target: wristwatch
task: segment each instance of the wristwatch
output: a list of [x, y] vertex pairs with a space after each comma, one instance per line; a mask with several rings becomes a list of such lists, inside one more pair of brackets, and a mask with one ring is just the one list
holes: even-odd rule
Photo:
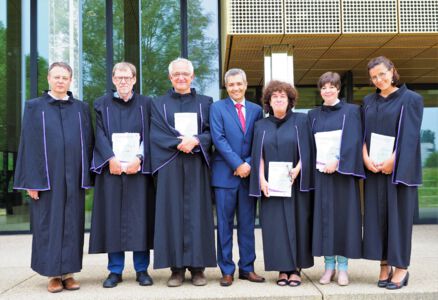
[[143, 158], [144, 158], [142, 154], [137, 154], [136, 157], [139, 158], [140, 161], [143, 162]]

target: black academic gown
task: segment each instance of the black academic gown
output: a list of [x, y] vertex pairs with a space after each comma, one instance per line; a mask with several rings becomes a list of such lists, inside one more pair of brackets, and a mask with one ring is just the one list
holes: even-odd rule
[[[149, 133], [151, 98], [134, 93], [131, 99], [126, 102], [109, 94], [97, 99], [94, 104], [96, 115], [96, 143], [93, 153], [92, 170], [97, 173], [95, 187], [89, 249], [89, 253], [107, 253], [123, 251], [144, 251], [152, 248], [153, 244], [154, 209], [154, 190], [150, 167]], [[109, 169], [109, 161], [114, 155], [112, 148], [112, 133], [140, 133], [140, 142], [143, 141], [144, 159], [139, 172], [134, 174], [111, 175]]]
[[[165, 95], [154, 100], [152, 107], [151, 142], [152, 169], [157, 178], [155, 235], [154, 244], [154, 268], [181, 267], [216, 267], [216, 262], [215, 256], [213, 212], [210, 185], [209, 162], [209, 155], [211, 144], [211, 139], [209, 125], [209, 107], [212, 102], [212, 98], [197, 94], [193, 88], [190, 94], [181, 95], [171, 90]], [[198, 117], [198, 138], [201, 144], [193, 149], [193, 154], [185, 154], [177, 149], [180, 134], [175, 130], [174, 114], [179, 112], [196, 112]]]
[[362, 223], [359, 187], [359, 179], [365, 177], [362, 155], [362, 129], [360, 108], [356, 105], [341, 102], [333, 106], [324, 106], [311, 110], [308, 114], [313, 133], [337, 130], [342, 130], [340, 154], [338, 170], [331, 174], [325, 174], [315, 169], [315, 198], [312, 252], [314, 256], [328, 256], [339, 255], [351, 258], [361, 258], [362, 244]]
[[[290, 271], [300, 268], [308, 268], [313, 266], [312, 245], [312, 225], [313, 203], [313, 169], [314, 161], [309, 124], [305, 114], [289, 112], [282, 121], [272, 116], [256, 122], [252, 150], [252, 168], [250, 178], [250, 196], [261, 197], [260, 216], [260, 222], [262, 230], [264, 261], [266, 271]], [[264, 159], [265, 177], [269, 183], [268, 172], [269, 161], [280, 161], [293, 162], [294, 168], [301, 158], [302, 168], [292, 187], [292, 197], [272, 197], [266, 198], [260, 189], [259, 174], [261, 155]]]
[[90, 188], [92, 184], [89, 169], [93, 144], [93, 133], [89, 109], [87, 103], [74, 99], [70, 92], [68, 100], [55, 100], [46, 93], [41, 97], [26, 102], [23, 119], [21, 137], [16, 166], [14, 185], [14, 189], [29, 189], [39, 191], [39, 200], [31, 200], [31, 229], [33, 234], [31, 266], [33, 270], [44, 276], [58, 276], [63, 274], [79, 272], [82, 267], [85, 189]]
[[420, 95], [408, 89], [404, 85], [386, 98], [381, 97], [379, 93], [370, 94], [364, 98], [363, 109], [365, 141], [369, 153], [370, 150], [370, 138], [372, 132], [395, 137], [395, 160], [393, 173], [389, 175], [378, 173], [373, 173], [367, 170], [365, 184], [363, 257], [367, 259], [380, 260], [387, 260], [389, 265], [406, 268], [410, 263], [412, 231], [415, 210], [418, 205], [418, 193], [417, 188], [422, 182], [420, 150], [420, 130], [423, 112], [423, 100]]

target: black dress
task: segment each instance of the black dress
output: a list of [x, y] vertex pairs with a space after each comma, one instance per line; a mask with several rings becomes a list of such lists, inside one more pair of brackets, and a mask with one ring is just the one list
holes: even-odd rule
[[84, 214], [85, 190], [93, 185], [89, 171], [93, 144], [93, 133], [89, 108], [87, 104], [74, 98], [69, 92], [69, 100], [55, 100], [46, 92], [42, 97], [27, 101], [25, 108], [13, 188], [25, 190], [29, 189], [39, 191], [39, 200], [31, 200], [31, 229], [33, 234], [31, 266], [34, 271], [45, 276], [58, 276], [63, 274], [79, 272], [82, 267], [84, 224]]
[[[152, 105], [151, 142], [152, 169], [157, 178], [156, 204], [156, 215], [154, 249], [154, 269], [172, 267], [177, 268], [190, 267], [199, 268], [216, 266], [213, 212], [210, 184], [209, 162], [211, 143], [209, 123], [209, 108], [212, 102], [212, 98], [197, 94], [193, 88], [190, 94], [181, 95], [171, 90], [165, 95], [154, 100]], [[198, 138], [201, 144], [193, 149], [193, 153], [187, 154], [178, 150], [177, 145], [182, 141], [177, 137], [181, 135], [175, 129], [174, 112], [196, 112], [198, 117]]]
[[[313, 203], [313, 169], [314, 161], [310, 130], [306, 114], [289, 112], [282, 120], [278, 119], [273, 116], [256, 121], [252, 151], [252, 168], [250, 178], [250, 196], [261, 197], [260, 204], [260, 222], [262, 230], [264, 261], [266, 271], [291, 271], [300, 268], [308, 268], [313, 266], [313, 257], [311, 252], [312, 244], [312, 225]], [[301, 159], [301, 170], [292, 187], [292, 197], [272, 197], [266, 198], [261, 192], [259, 178], [260, 161], [262, 156], [264, 160], [265, 177], [269, 183], [268, 172], [269, 162], [279, 161], [292, 162], [294, 168]]]
[[330, 256], [339, 255], [351, 258], [361, 258], [362, 244], [362, 226], [361, 207], [359, 189], [359, 179], [365, 177], [362, 155], [362, 129], [360, 108], [356, 105], [340, 102], [333, 106], [324, 106], [311, 110], [308, 114], [313, 133], [337, 130], [342, 130], [340, 154], [338, 168], [334, 173], [328, 174], [315, 170], [315, 201], [313, 231], [313, 245], [312, 252], [314, 256]]
[[389, 265], [406, 268], [410, 265], [412, 231], [414, 215], [418, 202], [418, 193], [417, 188], [422, 182], [420, 150], [420, 130], [423, 112], [423, 100], [420, 95], [408, 89], [404, 85], [386, 98], [381, 97], [379, 93], [370, 94], [364, 98], [363, 109], [364, 126], [365, 134], [364, 139], [369, 153], [371, 133], [375, 133], [395, 137], [394, 149], [395, 153], [395, 159], [393, 173], [388, 175], [366, 171], [364, 209], [365, 207], [364, 227], [363, 258], [378, 260], [387, 260]]
[[[96, 115], [96, 142], [93, 154], [92, 170], [97, 173], [95, 186], [89, 248], [89, 253], [107, 253], [125, 251], [144, 251], [152, 248], [153, 244], [154, 216], [154, 188], [150, 168], [149, 133], [151, 98], [134, 93], [131, 99], [126, 102], [109, 94], [97, 99], [94, 104]], [[139, 172], [135, 174], [128, 174], [114, 175], [110, 174], [108, 160], [114, 156], [112, 148], [112, 133], [140, 133], [140, 141], [143, 142], [144, 159]]]

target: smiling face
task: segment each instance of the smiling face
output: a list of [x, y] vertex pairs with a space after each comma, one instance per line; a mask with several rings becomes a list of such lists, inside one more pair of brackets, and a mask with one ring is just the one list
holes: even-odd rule
[[287, 110], [288, 104], [288, 100], [287, 93], [284, 91], [274, 91], [271, 96], [270, 101], [270, 105], [274, 114], [274, 116], [279, 117], [281, 117], [285, 115]]
[[324, 105], [330, 106], [334, 104], [337, 101], [339, 93], [340, 92], [337, 87], [332, 84], [329, 82], [328, 82], [321, 87], [320, 91], [321, 97], [322, 97], [324, 101]]
[[375, 66], [369, 70], [369, 75], [371, 79], [372, 82], [376, 88], [380, 89], [383, 94], [389, 94], [390, 92], [393, 88], [392, 82], [393, 74], [393, 69], [388, 70], [388, 68], [382, 63]]
[[190, 93], [191, 82], [193, 81], [195, 75], [191, 71], [188, 64], [183, 61], [177, 61], [172, 64], [172, 69], [170, 75], [169, 73], [169, 78], [176, 93], [182, 94], [186, 94]]
[[72, 80], [71, 75], [67, 69], [58, 66], [54, 66], [50, 71], [47, 77], [51, 92], [54, 96], [61, 99], [62, 98], [66, 96], [71, 84]]
[[237, 102], [241, 102], [244, 98], [247, 87], [247, 83], [245, 82], [240, 74], [232, 76], [229, 76], [227, 79], [226, 88], [227, 92], [231, 99], [232, 99]]

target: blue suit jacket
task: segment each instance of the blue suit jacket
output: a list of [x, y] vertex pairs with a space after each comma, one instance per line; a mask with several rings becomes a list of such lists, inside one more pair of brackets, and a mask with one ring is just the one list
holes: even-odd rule
[[238, 187], [242, 178], [232, 175], [238, 166], [245, 162], [251, 165], [251, 149], [254, 127], [254, 123], [263, 117], [262, 108], [258, 105], [246, 100], [245, 103], [246, 114], [245, 118], [246, 122], [246, 132], [244, 133], [238, 118], [237, 112], [232, 100], [229, 98], [217, 101], [211, 105], [210, 112], [210, 130], [215, 149], [212, 161], [212, 181], [211, 183], [213, 187], [232, 188]]

